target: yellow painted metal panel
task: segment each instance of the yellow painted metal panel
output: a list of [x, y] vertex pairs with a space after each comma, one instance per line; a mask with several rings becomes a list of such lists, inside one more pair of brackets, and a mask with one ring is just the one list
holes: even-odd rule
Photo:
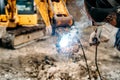
[[59, 1], [61, 2], [52, 2], [53, 6], [53, 7], [55, 14], [65, 14], [67, 17], [69, 14], [66, 7], [65, 6], [62, 1], [62, 0]]
[[47, 0], [34, 0], [36, 4], [41, 15], [47, 27], [49, 27], [51, 25], [50, 22], [49, 16], [48, 13], [49, 15], [48, 10], [48, 5]]
[[21, 25], [36, 25], [37, 23], [37, 14], [32, 15], [34, 14], [29, 15], [31, 14], [27, 15], [23, 15], [25, 14], [21, 15], [18, 15], [18, 20], [19, 18], [18, 24]]
[[[27, 15], [23, 14], [22, 15], [18, 15], [18, 24], [21, 25], [36, 25], [37, 23], [37, 14], [31, 14]], [[0, 15], [0, 20], [1, 26], [3, 23], [7, 24], [7, 19], [5, 15]]]
[[5, 15], [0, 15], [0, 22], [3, 21], [7, 21], [7, 19]]

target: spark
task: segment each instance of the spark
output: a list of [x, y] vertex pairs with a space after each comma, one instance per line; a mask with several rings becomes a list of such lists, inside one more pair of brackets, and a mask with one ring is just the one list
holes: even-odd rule
[[60, 47], [63, 48], [68, 46], [69, 44], [70, 38], [69, 40], [69, 35], [67, 34], [68, 35], [64, 35], [61, 39], [59, 43]]
[[62, 35], [59, 41], [59, 47], [62, 48], [66, 48], [71, 46], [77, 43], [78, 43], [78, 29], [75, 28], [75, 26], [72, 26], [71, 30], [66, 34], [66, 33]]

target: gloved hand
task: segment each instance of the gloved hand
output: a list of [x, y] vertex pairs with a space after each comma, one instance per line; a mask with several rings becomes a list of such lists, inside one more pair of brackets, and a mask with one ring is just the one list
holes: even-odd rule
[[89, 44], [90, 46], [95, 45], [99, 45], [100, 44], [100, 40], [96, 32], [95, 31], [91, 33], [89, 40]]
[[92, 40], [92, 44], [91, 42], [90, 46], [95, 45], [99, 45], [100, 43], [100, 42], [97, 37], [93, 37]]

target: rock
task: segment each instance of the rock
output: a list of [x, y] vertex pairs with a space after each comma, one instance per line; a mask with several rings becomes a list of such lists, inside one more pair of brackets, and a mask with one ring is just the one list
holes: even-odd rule
[[32, 69], [27, 67], [25, 69], [26, 72], [32, 72]]

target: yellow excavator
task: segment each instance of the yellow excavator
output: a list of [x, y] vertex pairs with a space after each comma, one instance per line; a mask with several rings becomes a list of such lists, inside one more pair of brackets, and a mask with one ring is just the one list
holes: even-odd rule
[[[0, 0], [0, 37], [1, 45], [8, 48], [18, 48], [26, 45], [34, 41], [35, 40], [42, 38], [44, 35], [45, 37], [46, 32], [49, 32], [49, 36], [51, 33], [50, 33], [52, 30], [52, 25], [55, 25], [55, 27], [64, 26], [62, 25], [67, 25], [71, 26], [73, 23], [73, 19], [68, 10], [66, 6], [66, 0]], [[40, 17], [38, 17], [38, 12], [40, 13]]]

